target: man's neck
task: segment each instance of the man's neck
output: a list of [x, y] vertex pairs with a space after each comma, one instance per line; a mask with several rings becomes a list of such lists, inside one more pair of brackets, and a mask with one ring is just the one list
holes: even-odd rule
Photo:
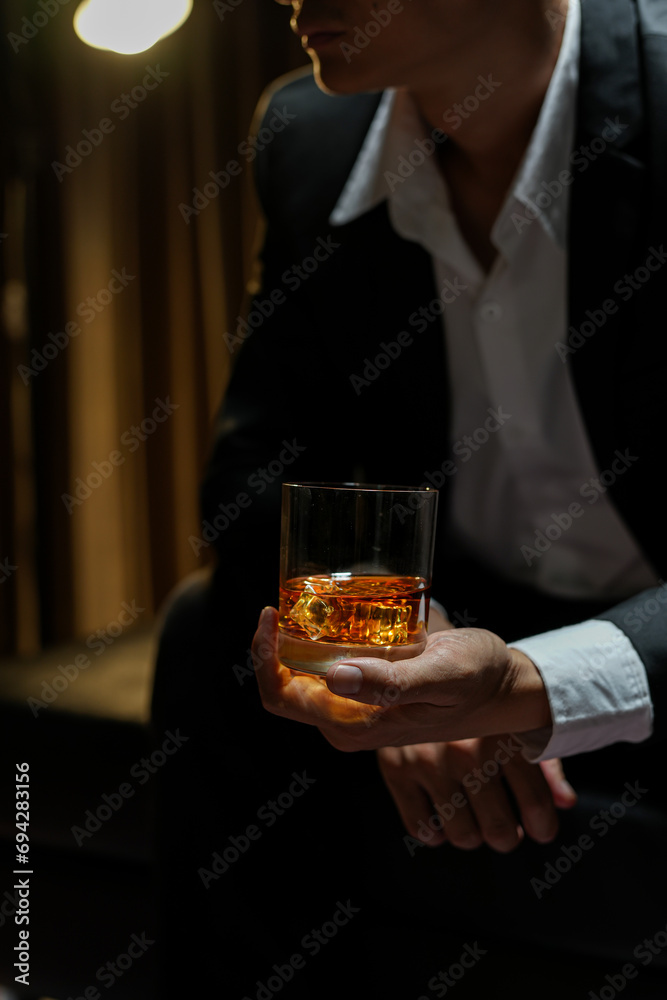
[[456, 157], [457, 162], [479, 186], [504, 192], [511, 182], [530, 140], [559, 54], [569, 0], [545, 0], [544, 4], [516, 0], [513, 4], [501, 5], [504, 12], [491, 32], [482, 37], [475, 52], [463, 50], [458, 58], [448, 58], [446, 76], [432, 84], [426, 80], [409, 89], [421, 114], [431, 129], [442, 129], [450, 138], [448, 156]]
[[422, 79], [408, 88], [429, 129], [440, 129], [450, 137], [438, 153], [439, 166], [448, 186], [450, 203], [463, 236], [485, 272], [491, 270], [497, 252], [491, 240], [491, 232], [530, 141], [559, 55], [569, 0], [509, 0], [495, 9], [501, 16], [482, 33], [476, 31], [473, 44], [448, 54], [445, 79], [439, 74], [437, 84], [429, 82], [427, 68]]

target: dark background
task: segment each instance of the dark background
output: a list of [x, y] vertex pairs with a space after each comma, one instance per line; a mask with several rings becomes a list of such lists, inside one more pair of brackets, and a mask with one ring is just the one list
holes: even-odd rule
[[[196, 488], [210, 440], [210, 426], [226, 380], [229, 357], [221, 336], [238, 314], [252, 255], [256, 223], [251, 164], [238, 145], [248, 137], [253, 111], [263, 88], [274, 78], [308, 61], [288, 27], [289, 11], [268, 0], [245, 0], [221, 16], [210, 1], [196, 0], [190, 19], [175, 33], [144, 53], [126, 56], [87, 47], [73, 33], [74, 0], [63, 5], [26, 43], [11, 42], [40, 9], [32, 0], [6, 0], [1, 11], [3, 133], [1, 151], [0, 251], [3, 304], [0, 338], [0, 461], [3, 482], [0, 498], [0, 558], [8, 568], [0, 588], [0, 654], [31, 653], [53, 642], [82, 636], [116, 618], [121, 602], [134, 599], [152, 615], [176, 581], [203, 563], [187, 542], [198, 521]], [[151, 415], [156, 400], [168, 397], [180, 408], [98, 488], [69, 514], [63, 499], [119, 446], [124, 433]], [[233, 159], [242, 172], [187, 224], [178, 205], [192, 205], [194, 194]], [[135, 278], [90, 322], [78, 309], [124, 267]], [[20, 371], [72, 320], [82, 332], [32, 377]], [[106, 117], [115, 126], [69, 173], [52, 169]], [[114, 103], [157, 66], [169, 75], [132, 110]]]
[[[270, 80], [308, 62], [289, 26], [289, 11], [267, 0], [244, 0], [221, 17], [211, 1], [196, 0], [190, 18], [177, 32], [143, 53], [125, 56], [89, 48], [76, 37], [71, 23], [77, 2], [44, 1], [51, 16], [23, 43], [11, 42], [42, 9], [35, 0], [5, 0], [0, 9], [0, 82], [3, 124], [0, 145], [0, 701], [0, 988], [13, 982], [18, 927], [14, 923], [14, 775], [17, 762], [30, 764], [31, 988], [19, 990], [21, 997], [76, 997], [91, 985], [107, 992], [96, 971], [128, 950], [132, 934], [155, 936], [153, 816], [156, 781], [139, 779], [142, 758], [162, 762], [164, 735], [150, 733], [148, 718], [158, 614], [174, 584], [206, 566], [210, 550], [195, 551], [189, 539], [199, 534], [198, 486], [211, 438], [212, 422], [228, 377], [230, 355], [222, 339], [239, 314], [251, 268], [259, 218], [246, 146], [256, 103]], [[113, 984], [113, 996], [152, 999], [154, 988], [154, 948]], [[128, 781], [134, 793], [90, 836], [76, 838], [72, 830]], [[182, 209], [232, 160], [241, 171], [194, 216]], [[149, 68], [166, 76], [125, 114], [121, 96], [142, 85]], [[67, 171], [53, 168], [86, 138], [85, 129], [99, 140]], [[114, 272], [133, 276], [109, 302], [106, 290]], [[149, 423], [158, 400], [176, 405], [162, 423]], [[90, 664], [78, 673], [66, 671], [82, 655]], [[63, 337], [68, 323], [79, 326], [78, 336]], [[131, 430], [146, 421], [143, 439]], [[83, 499], [67, 506], [62, 495]], [[90, 313], [89, 298], [103, 307]], [[105, 117], [114, 129], [99, 131]], [[109, 475], [89, 478], [100, 467]]]

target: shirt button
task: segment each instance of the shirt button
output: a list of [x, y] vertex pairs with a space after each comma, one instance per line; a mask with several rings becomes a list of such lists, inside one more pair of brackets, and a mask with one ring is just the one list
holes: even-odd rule
[[482, 320], [494, 322], [501, 319], [503, 310], [499, 304], [495, 302], [485, 302], [480, 308], [480, 316]]

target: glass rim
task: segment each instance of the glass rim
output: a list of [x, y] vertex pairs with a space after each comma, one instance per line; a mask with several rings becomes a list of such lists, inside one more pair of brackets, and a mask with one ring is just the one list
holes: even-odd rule
[[415, 487], [411, 486], [386, 484], [348, 483], [313, 482], [283, 482], [282, 487], [313, 488], [353, 492], [366, 492], [427, 493], [437, 495], [439, 491], [436, 487], [424, 486]]

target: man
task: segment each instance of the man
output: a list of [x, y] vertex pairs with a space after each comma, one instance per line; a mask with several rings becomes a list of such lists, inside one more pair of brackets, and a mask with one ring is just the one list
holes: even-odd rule
[[[317, 85], [305, 76], [268, 95], [266, 117], [279, 108], [287, 124], [257, 159], [258, 188], [267, 219], [261, 282], [245, 325], [225, 336], [236, 362], [203, 495], [205, 520], [236, 509], [239, 522], [219, 529], [214, 608], [235, 626], [227, 661], [235, 662], [254, 607], [273, 602], [277, 577], [280, 480], [436, 483], [443, 490], [433, 591], [462, 630], [434, 634], [424, 655], [403, 668], [367, 660], [333, 668], [326, 682], [287, 673], [275, 657], [275, 612], [263, 612], [253, 665], [270, 715], [259, 722], [245, 684], [219, 708], [238, 760], [276, 768], [303, 752], [326, 767], [325, 787], [336, 803], [326, 837], [332, 888], [354, 870], [371, 919], [364, 942], [394, 938], [402, 960], [387, 974], [388, 953], [378, 965], [386, 995], [441, 994], [458, 955], [471, 957], [476, 939], [454, 933], [485, 934], [484, 958], [458, 990], [489, 988], [501, 967], [503, 934], [519, 943], [520, 987], [555, 997], [573, 980], [600, 990], [616, 956], [625, 961], [624, 984], [640, 966], [635, 948], [667, 919], [644, 895], [662, 877], [656, 866], [663, 827], [659, 751], [665, 639], [660, 406], [664, 376], [664, 152], [659, 113], [665, 90], [665, 4], [611, 0], [554, 6], [536, 0], [375, 4], [307, 0], [294, 6], [293, 24], [313, 56]], [[381, 767], [410, 834], [429, 845], [490, 846], [515, 853], [431, 851], [397, 835], [365, 755], [328, 755], [314, 740], [316, 726], [340, 749], [381, 748]], [[540, 768], [525, 759], [574, 754], [567, 768], [581, 797], [550, 848], [555, 831]], [[558, 949], [563, 980], [550, 968], [550, 984], [532, 980], [522, 942]], [[384, 707], [373, 725], [334, 722], [333, 714], [350, 701]], [[341, 809], [372, 839], [355, 870]], [[649, 989], [663, 957], [653, 952], [638, 989]], [[275, 854], [260, 871], [280, 879], [287, 870]], [[550, 776], [556, 804], [572, 805], [572, 796]], [[599, 959], [598, 979], [590, 965], [578, 971], [576, 952]], [[210, 754], [222, 756], [217, 734], [209, 734]], [[283, 889], [295, 891], [297, 869], [290, 869]], [[293, 861], [304, 865], [302, 835]], [[292, 728], [280, 715], [312, 724]], [[611, 868], [620, 856], [629, 877]], [[355, 779], [369, 783], [358, 799]]]

